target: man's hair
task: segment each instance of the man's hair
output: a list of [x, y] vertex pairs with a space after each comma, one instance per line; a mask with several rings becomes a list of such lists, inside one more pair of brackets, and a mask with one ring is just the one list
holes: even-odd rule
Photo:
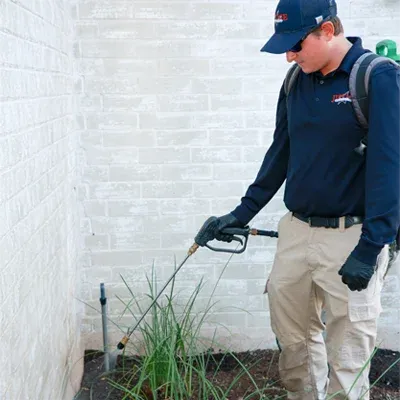
[[[339, 17], [335, 16], [335, 17], [330, 18], [328, 21], [332, 23], [334, 27], [334, 36], [338, 36], [340, 34], [344, 33], [344, 29], [341, 21]], [[318, 36], [321, 34], [321, 28], [319, 27], [312, 31], [312, 33]]]

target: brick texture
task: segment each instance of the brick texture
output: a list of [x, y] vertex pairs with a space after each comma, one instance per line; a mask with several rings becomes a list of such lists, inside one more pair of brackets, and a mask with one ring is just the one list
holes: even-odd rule
[[[82, 354], [80, 331], [86, 348], [101, 348], [101, 322], [98, 299], [100, 282], [106, 283], [110, 317], [123, 327], [134, 323], [128, 315], [118, 319], [124, 308], [115, 296], [130, 297], [120, 277], [125, 277], [135, 295], [142, 296], [146, 291], [145, 275], [155, 266], [159, 283], [167, 279], [193, 242], [194, 235], [208, 216], [225, 214], [235, 207], [254, 177], [272, 139], [277, 94], [288, 66], [284, 58], [258, 52], [272, 31], [276, 0], [172, 0], [135, 1], [129, 0], [1, 0], [0, 5], [0, 191], [0, 340], [3, 350], [0, 355], [0, 398], [7, 400], [71, 400], [79, 384], [82, 362], [75, 363]], [[230, 338], [222, 328], [218, 340], [237, 350], [275, 346], [268, 320], [268, 302], [262, 291], [273, 261], [276, 243], [274, 239], [251, 238], [247, 252], [233, 257], [225, 270], [229, 256], [201, 248], [188, 262], [177, 278], [177, 288], [188, 294], [203, 277], [205, 284], [197, 306], [200, 310], [219, 281], [214, 297], [219, 306], [202, 333], [212, 337], [217, 322], [229, 327]], [[396, 2], [384, 0], [338, 0], [339, 11], [348, 35], [362, 35], [366, 46], [373, 50], [379, 40], [389, 38], [400, 43], [400, 10]], [[384, 347], [400, 351], [399, 263], [387, 276], [378, 342]], [[251, 224], [273, 230], [285, 210], [281, 190]], [[121, 333], [110, 324], [111, 346], [121, 338]]]
[[[86, 245], [83, 260], [84, 277], [88, 303], [97, 304], [99, 276], [106, 279], [111, 298], [121, 286], [120, 274], [127, 277], [135, 295], [142, 295], [144, 273], [150, 273], [153, 261], [160, 281], [166, 280], [172, 269], [175, 255], [178, 263], [192, 243], [196, 232], [208, 216], [227, 213], [236, 205], [253, 179], [272, 139], [277, 94], [288, 66], [284, 57], [259, 53], [273, 27], [273, 17], [276, 1], [156, 1], [148, 2], [132, 1], [80, 0], [75, 7], [77, 33], [76, 48], [80, 79], [81, 163], [85, 171], [81, 189], [85, 223], [82, 230]], [[215, 317], [240, 333], [241, 340], [235, 342], [236, 348], [269, 347], [275, 345], [268, 321], [268, 305], [262, 293], [267, 275], [271, 267], [276, 243], [274, 239], [251, 238], [247, 253], [234, 257], [222, 277], [215, 295], [224, 305], [231, 306]], [[362, 35], [366, 45], [373, 49], [378, 40], [389, 38], [399, 41], [400, 9], [394, 1], [339, 1], [339, 11], [348, 35]], [[200, 249], [190, 260], [178, 278], [182, 285], [192, 287], [202, 277], [206, 279], [208, 288], [213, 286], [229, 256]], [[385, 309], [380, 326], [380, 339], [385, 347], [398, 349], [399, 303], [398, 299], [399, 271], [393, 269], [383, 294]], [[254, 220], [253, 225], [273, 230], [284, 211], [281, 189], [277, 196]], [[88, 311], [85, 320], [86, 347], [100, 345], [99, 314]], [[121, 308], [113, 301], [108, 311], [116, 319]], [[111, 341], [121, 339], [117, 332]]]
[[0, 342], [3, 349], [0, 353], [0, 399], [5, 400], [70, 400], [79, 383], [81, 364], [74, 364], [82, 354], [80, 346], [80, 306], [76, 300], [79, 288], [78, 283], [79, 225], [77, 195], [77, 149], [78, 139], [75, 118], [73, 36], [74, 26], [68, 1], [60, 0], [36, 1], [21, 1], [1, 0], [0, 5], [0, 179]]
[[[224, 214], [234, 208], [253, 179], [272, 139], [277, 94], [288, 66], [283, 57], [258, 53], [271, 31], [276, 1], [218, 0], [133, 1], [125, 0], [0, 0], [0, 239], [0, 342], [4, 351], [0, 351], [0, 398], [7, 400], [72, 400], [82, 372], [80, 331], [86, 348], [101, 348], [101, 319], [98, 310], [99, 283], [106, 282], [110, 316], [123, 328], [134, 322], [128, 315], [118, 319], [124, 308], [116, 297], [130, 297], [120, 275], [126, 279], [135, 295], [142, 296], [146, 290], [145, 276], [155, 266], [160, 283], [166, 280], [185, 254], [200, 226], [208, 216]], [[176, 287], [185, 295], [202, 279], [206, 282], [197, 306], [200, 311], [218, 281], [214, 296], [218, 304], [203, 333], [212, 336], [217, 322], [230, 328], [221, 330], [217, 340], [237, 350], [275, 346], [268, 320], [268, 302], [262, 291], [273, 260], [276, 243], [273, 239], [251, 238], [248, 251], [229, 260], [229, 256], [200, 248], [178, 276]], [[391, 38], [399, 43], [400, 3], [383, 0], [338, 0], [339, 10], [348, 35], [362, 35], [366, 46], [372, 49], [380, 39]], [[400, 350], [399, 263], [388, 275], [383, 296], [384, 309], [380, 321], [380, 346]], [[284, 209], [281, 190], [253, 221], [253, 225], [274, 230]], [[115, 345], [122, 335], [110, 324], [111, 344]]]

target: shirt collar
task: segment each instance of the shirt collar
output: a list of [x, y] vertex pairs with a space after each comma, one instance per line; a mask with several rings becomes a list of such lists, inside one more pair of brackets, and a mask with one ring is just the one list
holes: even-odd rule
[[362, 47], [362, 39], [358, 37], [347, 37], [348, 40], [353, 44], [352, 46], [346, 54], [338, 68], [338, 70], [341, 70], [350, 74], [352, 68], [357, 59], [364, 53], [367, 51]]

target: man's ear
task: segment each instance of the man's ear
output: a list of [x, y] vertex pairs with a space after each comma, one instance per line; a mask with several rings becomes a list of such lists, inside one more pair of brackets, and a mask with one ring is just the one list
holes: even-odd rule
[[326, 21], [328, 22], [323, 23], [320, 29], [322, 33], [322, 35], [328, 39], [329, 40], [331, 40], [334, 35], [335, 31], [335, 29], [333, 23], [330, 21]]

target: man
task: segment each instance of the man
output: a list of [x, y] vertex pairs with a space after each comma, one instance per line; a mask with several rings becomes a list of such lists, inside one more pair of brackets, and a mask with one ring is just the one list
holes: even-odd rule
[[[365, 132], [356, 119], [349, 93], [349, 74], [354, 63], [367, 50], [363, 49], [360, 38], [345, 38], [334, 0], [280, 0], [275, 17], [275, 33], [261, 50], [272, 53], [286, 53], [287, 62], [296, 62], [302, 69], [287, 99], [282, 86], [277, 106], [275, 135], [257, 176], [236, 209], [210, 223], [213, 238], [229, 242], [229, 236], [220, 232], [227, 227], [243, 227], [267, 204], [286, 180], [284, 202], [289, 211], [279, 222], [277, 251], [267, 286], [272, 328], [281, 346], [279, 365], [282, 382], [288, 391], [288, 398], [294, 400], [334, 399], [369, 399], [368, 363], [376, 341], [377, 319], [381, 310], [380, 295], [388, 259], [388, 244], [394, 240], [399, 225], [400, 135], [399, 115], [400, 103], [400, 75], [397, 67], [388, 63], [377, 66], [370, 77], [368, 146], [365, 157], [354, 152]], [[322, 335], [324, 327], [320, 317], [323, 303], [326, 314], [326, 340]]]

